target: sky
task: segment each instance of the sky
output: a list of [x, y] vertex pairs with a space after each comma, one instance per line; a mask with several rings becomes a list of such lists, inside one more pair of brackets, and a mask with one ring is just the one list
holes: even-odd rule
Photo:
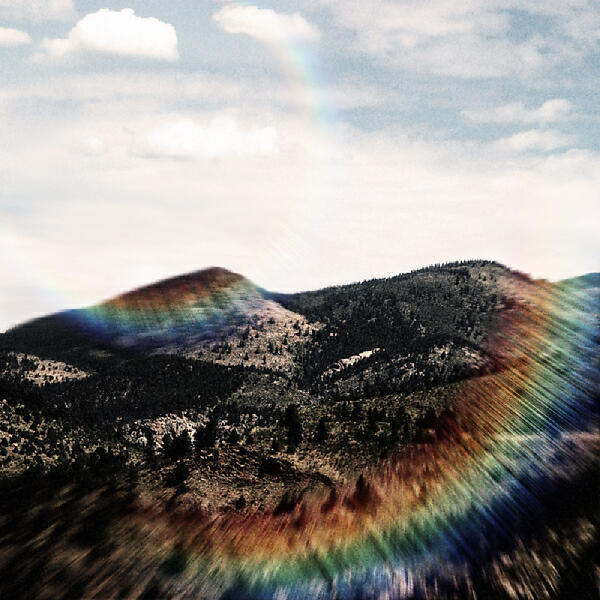
[[295, 291], [396, 274], [433, 263], [476, 258], [493, 259], [537, 277], [554, 280], [600, 270], [600, 102], [600, 4], [595, 0], [325, 0], [250, 2], [206, 0], [96, 2], [91, 0], [0, 0], [0, 331], [25, 320], [57, 310], [87, 305], [157, 279], [212, 266], [229, 268], [274, 291]]

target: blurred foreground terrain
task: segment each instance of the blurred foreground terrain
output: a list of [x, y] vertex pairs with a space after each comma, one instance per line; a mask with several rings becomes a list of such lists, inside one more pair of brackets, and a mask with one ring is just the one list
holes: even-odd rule
[[68, 311], [26, 323], [0, 336], [0, 598], [245, 598], [250, 599], [387, 598], [600, 598], [600, 500], [599, 443], [600, 275], [592, 274], [557, 283], [535, 280], [491, 261], [470, 261], [434, 266], [394, 277], [290, 295], [267, 292], [238, 274], [215, 268], [152, 284], [87, 309]]

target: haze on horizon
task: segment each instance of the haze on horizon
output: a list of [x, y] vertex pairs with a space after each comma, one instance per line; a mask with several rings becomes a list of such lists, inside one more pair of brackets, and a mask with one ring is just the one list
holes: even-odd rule
[[477, 0], [418, 2], [407, 0], [318, 0], [247, 3], [183, 0], [177, 4], [154, 1], [100, 2], [93, 0], [0, 0], [0, 309], [0, 330], [38, 315], [92, 303], [155, 280], [215, 265], [238, 272], [265, 288], [285, 292], [396, 274], [437, 262], [483, 258], [552, 280], [600, 270], [600, 111], [597, 100], [599, 81], [600, 7], [592, 0]]

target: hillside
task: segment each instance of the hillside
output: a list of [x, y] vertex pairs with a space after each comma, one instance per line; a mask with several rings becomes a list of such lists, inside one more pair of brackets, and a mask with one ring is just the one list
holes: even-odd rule
[[244, 319], [248, 313], [259, 310], [265, 301], [260, 290], [250, 282], [241, 276], [223, 269], [212, 268], [162, 281], [134, 290], [89, 308], [67, 311], [32, 321], [8, 331], [4, 337], [12, 343], [30, 348], [41, 354], [60, 353], [103, 346], [116, 350], [148, 350], [174, 344], [181, 347], [194, 344], [197, 340], [213, 337], [216, 332], [226, 331], [227, 326]]
[[[270, 293], [237, 274], [215, 268], [158, 282], [85, 309], [60, 313], [18, 326], [0, 336], [0, 481], [10, 498], [0, 508], [0, 568], [4, 589], [16, 594], [20, 559], [18, 538], [37, 545], [38, 561], [44, 563], [36, 595], [90, 597], [96, 593], [137, 597], [172, 597], [193, 589], [196, 598], [204, 593], [181, 555], [199, 544], [205, 567], [219, 574], [222, 590], [250, 585], [244, 560], [236, 568], [244, 585], [216, 566], [236, 555], [259, 552], [264, 536], [294, 563], [312, 545], [336, 538], [338, 530], [361, 532], [376, 520], [426, 505], [441, 511], [438, 523], [454, 523], [444, 506], [481, 520], [486, 560], [475, 567], [463, 556], [458, 570], [469, 588], [501, 590], [515, 582], [535, 590], [530, 542], [560, 573], [560, 586], [570, 586], [563, 572], [568, 561], [591, 561], [592, 543], [576, 542], [568, 552], [551, 541], [558, 530], [566, 534], [598, 526], [587, 503], [578, 504], [571, 517], [556, 516], [556, 530], [541, 522], [528, 533], [515, 521], [512, 545], [502, 546], [465, 492], [503, 505], [502, 494], [530, 494], [534, 510], [562, 511], [572, 490], [588, 489], [594, 477], [598, 413], [599, 303], [598, 276], [593, 274], [555, 284], [535, 280], [491, 261], [469, 261], [435, 266], [392, 277], [296, 294]], [[296, 568], [339, 573], [346, 559]], [[284, 590], [275, 574], [266, 576], [259, 597], [272, 598], [268, 590]], [[417, 537], [393, 543], [404, 552], [422, 552], [423, 542]], [[98, 589], [105, 566], [97, 552], [105, 552], [116, 574]], [[185, 524], [193, 523], [209, 536], [203, 541], [189, 538]], [[391, 541], [386, 538], [367, 551], [378, 557]], [[135, 567], [136, 548], [144, 547], [148, 558]], [[499, 551], [510, 557], [501, 569], [496, 564]], [[543, 581], [553, 569], [545, 567], [534, 576]], [[213, 553], [222, 543], [226, 554]], [[513, 571], [523, 563], [525, 575]], [[435, 574], [436, 586], [446, 575]]]
[[215, 268], [158, 282], [85, 309], [67, 311], [35, 320], [9, 330], [0, 339], [3, 348], [49, 359], [69, 358], [82, 365], [106, 355], [133, 352], [178, 354], [224, 364], [248, 365], [298, 373], [308, 382], [340, 361], [377, 348], [377, 354], [369, 359], [371, 363], [393, 362], [411, 355], [427, 356], [433, 353], [455, 355], [456, 359], [447, 361], [456, 376], [470, 369], [474, 360], [482, 360], [483, 343], [496, 313], [516, 298], [507, 281], [523, 278], [498, 264], [478, 261], [425, 269], [392, 278], [291, 295], [269, 293], [237, 274]]
[[[379, 454], [396, 428], [410, 436], [405, 414], [416, 422], [432, 402], [426, 391], [485, 371], [490, 360], [485, 337], [508, 298], [506, 281], [521, 277], [494, 263], [476, 262], [429, 268], [396, 277], [293, 295], [268, 293], [241, 276], [217, 267], [148, 285], [86, 309], [64, 312], [27, 323], [1, 335], [5, 395], [18, 397], [25, 390], [23, 411], [34, 411], [36, 423], [54, 422], [57, 429], [85, 434], [90, 446], [106, 439], [145, 440], [149, 429], [154, 431], [159, 448], [166, 429], [157, 422], [179, 424], [183, 410], [190, 434], [215, 411], [221, 412], [227, 432], [233, 426], [241, 440], [250, 433], [266, 447], [286, 447], [286, 442], [272, 439], [285, 406], [292, 403], [309, 412], [313, 428], [332, 411], [331, 402], [337, 402], [332, 418], [342, 424], [339, 440], [365, 442], [366, 454], [353, 465], [335, 450], [325, 470], [331, 473], [368, 464], [368, 453]], [[35, 457], [8, 452], [6, 461], [18, 470]], [[405, 398], [420, 391], [424, 394], [414, 405]], [[48, 452], [39, 454], [42, 463], [51, 459]], [[246, 425], [235, 424], [242, 417]]]

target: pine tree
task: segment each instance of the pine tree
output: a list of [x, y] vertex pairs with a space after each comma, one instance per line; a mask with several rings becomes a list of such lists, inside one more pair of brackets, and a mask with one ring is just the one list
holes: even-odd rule
[[324, 444], [328, 437], [329, 433], [328, 426], [325, 417], [321, 417], [318, 421], [313, 440], [316, 444], [320, 445]]
[[303, 430], [299, 414], [297, 405], [291, 404], [287, 406], [281, 421], [282, 425], [287, 429], [287, 439], [290, 450], [294, 450], [302, 441]]
[[196, 452], [202, 449], [211, 448], [215, 446], [217, 439], [218, 422], [219, 422], [218, 416], [214, 412], [212, 412], [206, 425], [197, 427], [195, 434], [195, 442]]

